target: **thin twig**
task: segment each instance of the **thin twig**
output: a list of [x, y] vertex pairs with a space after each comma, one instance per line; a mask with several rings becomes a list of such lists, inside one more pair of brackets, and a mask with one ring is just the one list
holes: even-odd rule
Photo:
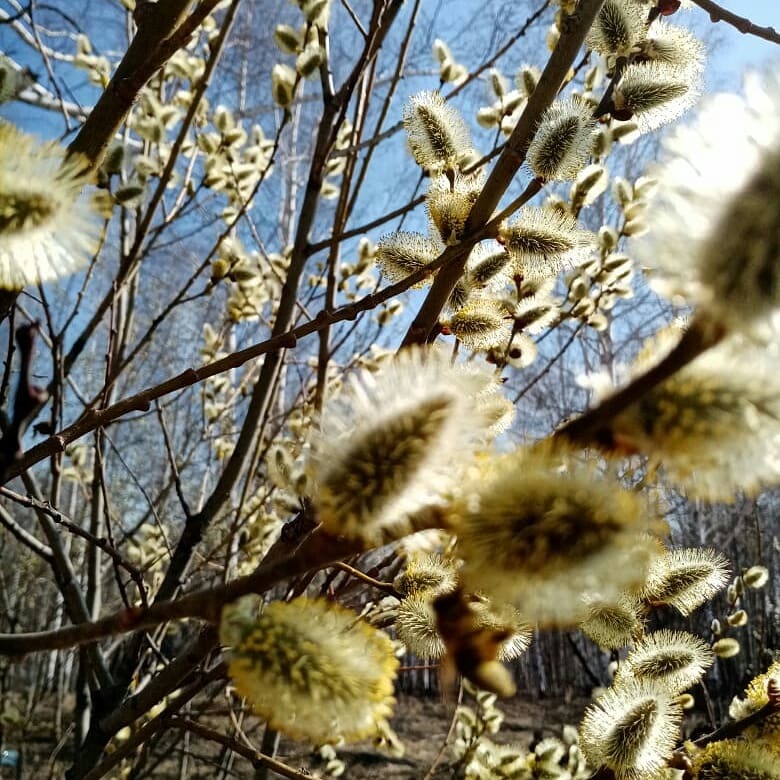
[[170, 719], [170, 725], [188, 730], [206, 739], [227, 747], [250, 761], [254, 767], [261, 766], [266, 766], [279, 775], [292, 780], [311, 780], [312, 775], [308, 772], [298, 771], [276, 759], [261, 753], [248, 747], [238, 740], [226, 736], [212, 729], [185, 718], [176, 717]]
[[780, 44], [780, 34], [771, 26], [762, 27], [755, 24], [748, 19], [735, 14], [720, 6], [711, 0], [693, 0], [693, 2], [709, 14], [712, 23], [723, 21], [734, 27], [743, 34], [749, 34], [764, 39], [773, 43]]
[[8, 511], [4, 507], [0, 506], [0, 525], [2, 525], [22, 544], [27, 547], [39, 556], [51, 564], [53, 555], [51, 549], [18, 524]]
[[383, 582], [372, 577], [344, 562], [334, 563], [334, 568], [338, 569], [366, 583], [372, 587], [382, 592], [399, 600], [403, 600], [403, 595], [396, 590], [391, 583]]
[[114, 562], [118, 566], [125, 570], [136, 585], [142, 598], [145, 598], [145, 587], [140, 571], [126, 560], [110, 543], [106, 538], [96, 536], [71, 521], [60, 511], [47, 502], [38, 500], [30, 496], [25, 496], [3, 486], [0, 489], [0, 494], [22, 506], [35, 509], [47, 515], [58, 525], [64, 528], [70, 533], [83, 539], [108, 555]]

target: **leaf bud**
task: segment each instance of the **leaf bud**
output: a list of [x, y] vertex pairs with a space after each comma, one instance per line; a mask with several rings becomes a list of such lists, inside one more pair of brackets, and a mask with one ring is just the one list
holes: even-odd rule
[[646, 223], [643, 219], [638, 218], [627, 221], [622, 230], [624, 235], [637, 237], [643, 235], [648, 231], [648, 227]]
[[498, 125], [501, 118], [501, 113], [496, 107], [483, 107], [478, 110], [476, 119], [479, 125], [485, 128], [490, 129]]
[[740, 653], [740, 643], [735, 639], [730, 637], [726, 637], [716, 641], [712, 646], [712, 649], [716, 656], [723, 659], [734, 657]]
[[453, 59], [448, 46], [442, 39], [436, 38], [433, 43], [432, 49], [434, 57], [436, 58], [440, 65], [442, 65], [447, 61]]
[[608, 183], [608, 175], [606, 169], [600, 164], [596, 163], [587, 166], [581, 170], [577, 176], [575, 183], [575, 189], [577, 196], [581, 201], [583, 205], [589, 205], [600, 195], [605, 191]]
[[282, 64], [276, 64], [272, 70], [272, 92], [274, 100], [280, 107], [285, 108], [290, 106], [294, 97], [296, 74], [289, 66]]
[[591, 150], [592, 156], [599, 158], [607, 155], [611, 148], [612, 142], [612, 137], [611, 130], [606, 127], [599, 127], [592, 137]]
[[600, 247], [608, 251], [610, 251], [616, 247], [619, 237], [617, 231], [611, 226], [604, 225], [599, 229], [598, 238]]
[[302, 49], [302, 43], [300, 34], [292, 26], [281, 24], [275, 28], [274, 35], [274, 42], [281, 51], [288, 54], [296, 54]]
[[577, 276], [570, 282], [568, 296], [571, 301], [578, 301], [587, 295], [590, 289], [590, 280], [582, 276]]
[[323, 54], [321, 49], [317, 43], [306, 47], [299, 55], [296, 62], [296, 69], [299, 74], [305, 78], [312, 76], [317, 71], [323, 60]]
[[521, 67], [516, 76], [516, 84], [521, 93], [527, 98], [533, 93], [540, 77], [540, 70], [534, 66], [526, 65]]
[[598, 332], [606, 331], [609, 325], [609, 321], [606, 315], [600, 311], [596, 311], [590, 315], [586, 321], [588, 326], [589, 326]]
[[492, 68], [490, 71], [490, 75], [491, 87], [497, 98], [503, 99], [507, 92], [507, 86], [506, 81], [498, 69]]
[[678, 702], [683, 710], [688, 710], [692, 709], [695, 705], [695, 699], [690, 693], [684, 693], [678, 698]]
[[747, 586], [751, 588], [758, 589], [763, 588], [767, 583], [769, 579], [769, 572], [767, 568], [763, 566], [758, 565], [750, 568], [745, 572], [742, 578]]
[[737, 627], [745, 626], [748, 622], [748, 613], [744, 610], [738, 610], [731, 614], [726, 618], [727, 622], [730, 626]]
[[634, 200], [634, 192], [631, 183], [622, 177], [614, 177], [612, 184], [612, 196], [614, 201], [623, 208]]

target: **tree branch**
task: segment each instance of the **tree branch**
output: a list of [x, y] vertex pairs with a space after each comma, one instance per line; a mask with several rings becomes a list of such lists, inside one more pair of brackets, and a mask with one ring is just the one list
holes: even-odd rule
[[153, 4], [146, 4], [144, 16], [139, 19], [137, 32], [111, 80], [68, 150], [70, 154], [80, 154], [85, 156], [93, 170], [98, 167], [110, 142], [118, 131], [141, 90], [156, 72], [181, 48], [186, 44], [192, 34], [220, 0], [203, 0], [188, 18], [184, 18], [192, 0], [160, 0]]
[[27, 547], [50, 564], [51, 564], [53, 556], [51, 549], [18, 524], [8, 511], [4, 507], [0, 506], [0, 525], [2, 525], [22, 544]]
[[614, 417], [641, 398], [648, 392], [682, 368], [708, 349], [719, 343], [724, 338], [725, 333], [722, 327], [710, 325], [700, 320], [694, 320], [677, 345], [662, 361], [637, 378], [628, 385], [604, 400], [601, 404], [566, 423], [555, 432], [554, 437], [560, 439], [567, 439], [578, 444], [596, 444], [610, 449], [615, 445], [609, 425]]
[[293, 780], [311, 780], [312, 773], [295, 770], [274, 758], [261, 753], [232, 738], [226, 736], [212, 729], [185, 718], [177, 717], [171, 719], [171, 726], [183, 728], [211, 741], [224, 746], [247, 759], [252, 763], [254, 768], [261, 766], [267, 767], [279, 776]]
[[[90, 408], [73, 423], [29, 450], [7, 469], [3, 480], [7, 481], [41, 460], [65, 449], [67, 445], [99, 427], [104, 426], [133, 411], [147, 412], [154, 400], [201, 382], [220, 373], [237, 368], [249, 361], [274, 350], [294, 348], [299, 339], [317, 332], [326, 326], [342, 321], [353, 320], [362, 312], [371, 310], [409, 289], [435, 272], [452, 255], [444, 255], [428, 266], [413, 273], [405, 279], [356, 301], [329, 312], [321, 311], [313, 320], [291, 329], [218, 360], [195, 369], [190, 368], [163, 382], [119, 401], [103, 409], [97, 410]], [[470, 245], [465, 245], [453, 249], [463, 251]]]
[[250, 593], [262, 593], [284, 580], [320, 569], [362, 551], [362, 545], [329, 535], [320, 528], [298, 545], [296, 533], [291, 540], [282, 537], [272, 549], [264, 562], [252, 573], [211, 589], [202, 589], [173, 600], [155, 602], [147, 608], [135, 607], [120, 610], [97, 621], [82, 623], [51, 631], [13, 634], [0, 634], [0, 655], [23, 655], [28, 653], [68, 648], [91, 643], [104, 638], [152, 627], [171, 620], [195, 618], [214, 624], [218, 623], [223, 605]]
[[733, 13], [722, 7], [711, 0], [692, 0], [695, 4], [708, 13], [713, 23], [724, 21], [735, 28], [743, 34], [749, 34], [758, 37], [776, 44], [780, 44], [780, 34], [771, 26], [762, 27], [755, 24], [748, 19]]

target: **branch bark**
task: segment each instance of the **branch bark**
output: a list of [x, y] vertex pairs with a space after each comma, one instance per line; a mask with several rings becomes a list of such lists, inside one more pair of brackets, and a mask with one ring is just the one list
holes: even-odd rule
[[146, 4], [144, 16], [139, 19], [137, 32], [111, 80], [76, 137], [68, 148], [69, 154], [80, 154], [84, 156], [93, 170], [99, 166], [111, 141], [121, 126], [141, 90], [157, 71], [181, 48], [188, 42], [190, 36], [216, 6], [219, 0], [203, 0], [188, 18], [186, 13], [193, 0], [161, 0], [153, 4]]

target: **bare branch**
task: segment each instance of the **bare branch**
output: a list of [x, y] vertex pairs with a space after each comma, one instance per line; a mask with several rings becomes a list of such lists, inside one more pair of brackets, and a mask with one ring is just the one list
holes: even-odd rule
[[780, 44], [780, 34], [771, 26], [762, 27], [751, 22], [748, 18], [742, 17], [729, 11], [711, 0], [693, 0], [693, 2], [709, 14], [710, 18], [713, 23], [724, 21], [734, 27], [740, 32], [758, 37], [776, 44]]

